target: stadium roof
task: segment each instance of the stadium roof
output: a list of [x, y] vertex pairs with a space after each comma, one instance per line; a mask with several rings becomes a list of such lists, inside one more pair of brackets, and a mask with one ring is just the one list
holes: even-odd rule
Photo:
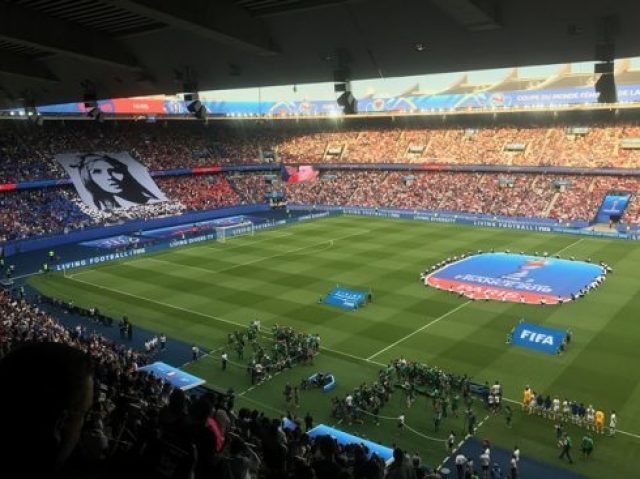
[[596, 42], [602, 39], [602, 17], [617, 18], [614, 36], [617, 58], [640, 55], [640, 33], [635, 20], [640, 17], [640, 1], [543, 0], [401, 0], [190, 0], [186, 3], [172, 0], [0, 0], [0, 107], [17, 107], [28, 101], [43, 104], [81, 100], [85, 88], [95, 89], [100, 99], [185, 91], [184, 82], [196, 84], [198, 90], [206, 90], [330, 81], [336, 67], [347, 66], [355, 79], [594, 60]]

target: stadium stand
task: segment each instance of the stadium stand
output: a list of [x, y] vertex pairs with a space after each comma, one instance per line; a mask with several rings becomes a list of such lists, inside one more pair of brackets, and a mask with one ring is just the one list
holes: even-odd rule
[[[636, 197], [640, 192], [640, 180], [634, 177], [452, 172], [407, 172], [327, 170], [319, 181], [277, 184], [270, 189], [284, 191], [290, 204], [377, 207], [386, 207], [518, 217], [548, 218], [559, 222], [592, 221], [605, 194], [616, 191], [632, 193], [632, 199], [622, 219], [623, 224], [636, 225], [640, 223], [640, 206]], [[267, 186], [263, 174], [216, 174], [158, 178], [158, 184], [170, 200], [162, 203], [108, 211], [98, 211], [85, 206], [71, 186], [8, 192], [0, 195], [0, 241], [67, 232], [94, 226], [121, 223], [128, 220], [157, 218], [188, 212], [264, 202]]]
[[[341, 205], [371, 207], [388, 207], [512, 216], [550, 218], [560, 222], [593, 219], [605, 193], [612, 191], [626, 191], [637, 193], [640, 187], [640, 181], [634, 178], [607, 176], [567, 176], [524, 174], [508, 174], [433, 172], [416, 172], [408, 182], [404, 178], [406, 174], [395, 172], [350, 172], [334, 171], [329, 174], [334, 178], [312, 183], [286, 184], [287, 198], [294, 204]], [[628, 223], [637, 224], [637, 201], [633, 201], [624, 219]], [[564, 188], [557, 185], [566, 184]]]
[[116, 224], [128, 220], [157, 218], [192, 211], [220, 208], [226, 206], [263, 202], [266, 189], [263, 175], [245, 174], [240, 176], [211, 175], [193, 176], [163, 177], [158, 180], [159, 187], [167, 194], [169, 201], [158, 204], [137, 206], [132, 208], [103, 211], [88, 208], [79, 198], [72, 186], [9, 192], [0, 195], [0, 241], [66, 232], [98, 225]]
[[22, 122], [3, 122], [0, 128], [0, 181], [7, 183], [48, 178], [62, 178], [66, 175], [54, 159], [54, 154], [75, 151], [127, 151], [152, 171], [191, 167], [262, 162], [264, 151], [274, 151], [278, 161], [289, 164], [354, 163], [422, 163], [581, 167], [636, 168], [640, 165], [640, 157], [633, 141], [638, 138], [639, 127], [636, 122], [592, 123], [577, 127], [573, 125], [495, 124], [462, 125], [408, 124], [403, 127], [365, 123], [342, 126], [339, 130], [322, 123], [311, 123], [300, 126], [286, 122], [273, 122], [267, 125], [228, 126], [206, 127], [186, 122], [151, 124], [132, 122], [107, 122], [100, 124], [74, 121], [67, 123], [47, 121], [41, 128]]

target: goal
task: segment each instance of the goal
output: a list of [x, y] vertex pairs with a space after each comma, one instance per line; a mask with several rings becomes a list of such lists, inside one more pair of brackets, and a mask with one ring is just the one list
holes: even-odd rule
[[216, 240], [223, 243], [227, 241], [227, 239], [232, 238], [238, 236], [253, 236], [255, 232], [254, 224], [251, 222], [244, 222], [229, 226], [215, 227], [216, 235]]

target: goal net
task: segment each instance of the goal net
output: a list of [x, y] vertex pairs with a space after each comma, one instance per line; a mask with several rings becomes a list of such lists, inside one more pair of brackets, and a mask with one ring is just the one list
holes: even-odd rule
[[232, 238], [238, 236], [253, 236], [255, 232], [254, 225], [252, 222], [244, 222], [229, 226], [215, 227], [216, 235], [216, 241], [225, 243], [227, 239]]

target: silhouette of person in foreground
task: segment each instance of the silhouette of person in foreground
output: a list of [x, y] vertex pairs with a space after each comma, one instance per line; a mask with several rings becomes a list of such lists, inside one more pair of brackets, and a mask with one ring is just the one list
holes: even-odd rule
[[59, 477], [60, 470], [78, 442], [86, 415], [93, 403], [93, 367], [91, 358], [80, 350], [58, 343], [35, 343], [18, 346], [0, 361], [0, 383], [2, 387], [0, 394], [0, 461], [3, 479], [34, 477], [49, 478]]

